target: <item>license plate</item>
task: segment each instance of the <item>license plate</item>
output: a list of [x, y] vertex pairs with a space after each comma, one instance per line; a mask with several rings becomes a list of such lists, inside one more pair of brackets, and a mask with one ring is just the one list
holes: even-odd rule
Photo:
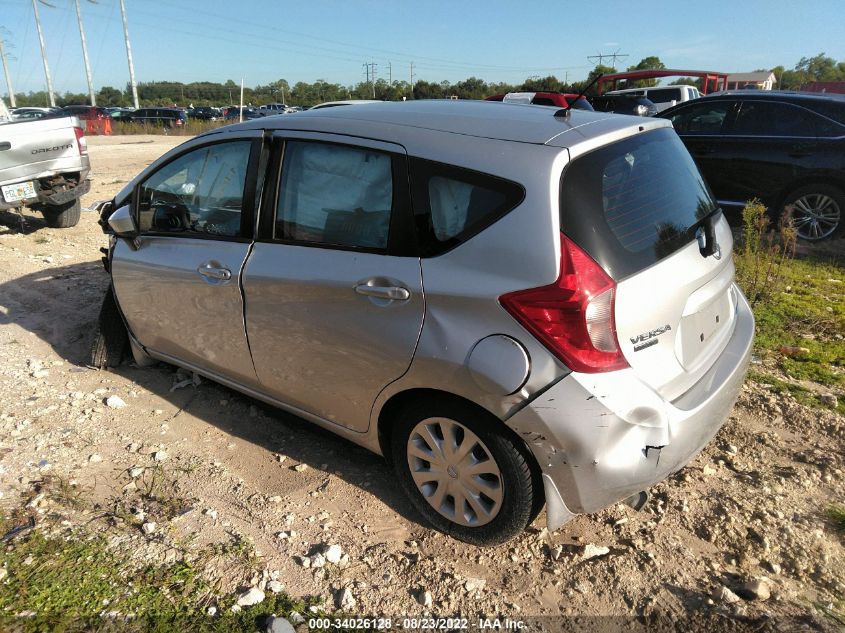
[[34, 183], [31, 181], [1, 187], [2, 191], [3, 197], [6, 202], [12, 202], [29, 199], [36, 197]]

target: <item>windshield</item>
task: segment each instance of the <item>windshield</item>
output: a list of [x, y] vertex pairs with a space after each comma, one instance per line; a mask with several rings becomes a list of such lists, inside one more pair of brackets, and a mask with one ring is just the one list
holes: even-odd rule
[[583, 248], [615, 279], [626, 277], [666, 257], [694, 239], [695, 230], [702, 221], [717, 209], [715, 201], [687, 150], [671, 128], [662, 128], [634, 136], [591, 152], [575, 159], [564, 172], [561, 180], [560, 199], [561, 230]]

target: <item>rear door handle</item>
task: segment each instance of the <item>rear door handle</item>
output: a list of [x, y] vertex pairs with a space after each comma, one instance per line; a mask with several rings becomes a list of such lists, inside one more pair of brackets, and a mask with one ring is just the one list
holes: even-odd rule
[[11, 149], [11, 143], [9, 142], [0, 142], [0, 151], [3, 151]]
[[406, 288], [395, 286], [372, 286], [365, 284], [360, 284], [355, 287], [355, 291], [359, 294], [367, 296], [391, 300], [397, 300], [401, 301], [409, 299], [410, 293]]
[[204, 265], [197, 268], [197, 272], [202, 276], [211, 279], [219, 281], [226, 281], [231, 279], [231, 271], [227, 269]]

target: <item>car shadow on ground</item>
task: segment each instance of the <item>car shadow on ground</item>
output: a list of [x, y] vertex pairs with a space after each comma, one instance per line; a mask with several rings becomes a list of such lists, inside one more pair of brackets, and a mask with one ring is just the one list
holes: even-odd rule
[[[423, 520], [401, 491], [392, 469], [382, 458], [296, 416], [269, 406], [206, 379], [198, 386], [172, 390], [176, 368], [163, 363], [144, 369], [127, 360], [113, 372], [174, 406], [179, 413], [186, 412], [226, 433], [274, 453], [284, 454], [294, 461], [336, 476], [376, 497], [411, 523], [425, 525]], [[99, 261], [62, 266], [47, 266], [41, 271], [25, 275], [0, 284], [0, 325], [15, 325], [40, 338], [70, 365], [72, 372], [97, 371], [86, 366], [102, 299], [109, 284], [109, 278]]]
[[11, 231], [25, 235], [29, 235], [47, 227], [46, 223], [40, 213], [31, 209], [27, 209], [23, 211], [12, 209], [14, 210], [0, 210], [0, 226], [8, 227]]

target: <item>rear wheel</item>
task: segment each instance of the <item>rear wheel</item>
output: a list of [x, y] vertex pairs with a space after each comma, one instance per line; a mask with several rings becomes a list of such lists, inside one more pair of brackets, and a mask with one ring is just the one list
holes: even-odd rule
[[102, 369], [119, 366], [127, 352], [129, 344], [128, 334], [117, 305], [111, 285], [105, 295], [99, 316], [97, 330], [91, 346], [89, 357], [89, 364], [94, 367]]
[[455, 401], [435, 404], [415, 403], [400, 411], [392, 437], [392, 454], [394, 466], [403, 488], [419, 512], [437, 529], [460, 540], [477, 545], [493, 545], [501, 543], [521, 533], [534, 517], [542, 490], [537, 488], [526, 449], [507, 435], [499, 421], [467, 404]]
[[81, 215], [81, 206], [78, 198], [70, 202], [60, 205], [46, 205], [42, 207], [42, 213], [48, 226], [54, 228], [68, 228], [74, 226], [79, 222]]
[[792, 205], [793, 209], [792, 214], [793, 222], [799, 238], [810, 241], [816, 241], [842, 235], [843, 212], [845, 212], [845, 195], [838, 187], [822, 184], [800, 187], [787, 197], [785, 206]]

